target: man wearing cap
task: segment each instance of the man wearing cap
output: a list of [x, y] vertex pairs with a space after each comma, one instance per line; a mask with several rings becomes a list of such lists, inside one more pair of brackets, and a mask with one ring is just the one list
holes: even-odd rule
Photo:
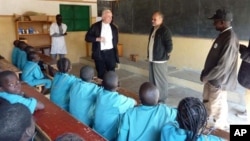
[[237, 63], [239, 46], [239, 42], [237, 36], [233, 30], [231, 24], [233, 17], [231, 12], [224, 9], [218, 9], [214, 15], [208, 19], [213, 19], [213, 24], [216, 30], [220, 32], [219, 36], [215, 40], [209, 52], [203, 69], [200, 77], [202, 82], [204, 83], [203, 96], [203, 101], [206, 107], [208, 114], [209, 118], [208, 122], [208, 126], [210, 126], [222, 129], [228, 129], [229, 126], [227, 121], [228, 113], [227, 95], [227, 91], [235, 89], [237, 84]]

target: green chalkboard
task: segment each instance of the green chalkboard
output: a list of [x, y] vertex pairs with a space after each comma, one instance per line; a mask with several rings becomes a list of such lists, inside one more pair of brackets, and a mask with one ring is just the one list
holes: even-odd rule
[[90, 25], [90, 14], [89, 10], [90, 10], [89, 6], [74, 5], [70, 5], [60, 4], [60, 14], [62, 15], [63, 19], [63, 23], [65, 23], [68, 27], [67, 31], [87, 31], [89, 29]]

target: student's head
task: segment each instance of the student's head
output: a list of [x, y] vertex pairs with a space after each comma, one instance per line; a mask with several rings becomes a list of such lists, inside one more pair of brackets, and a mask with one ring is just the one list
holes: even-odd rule
[[39, 62], [40, 60], [40, 58], [37, 52], [33, 51], [32, 51], [28, 53], [27, 56], [27, 60], [30, 61], [35, 62]]
[[35, 48], [31, 46], [28, 45], [28, 46], [24, 48], [24, 51], [27, 53], [32, 52], [30, 51], [35, 51]]
[[61, 25], [62, 21], [62, 15], [58, 14], [56, 16], [56, 20], [58, 25]]
[[211, 19], [215, 22], [213, 22], [214, 26], [217, 31], [222, 31], [231, 26], [231, 23], [233, 19], [233, 14], [227, 9], [217, 9], [215, 14], [211, 17], [207, 18], [210, 19]]
[[21, 92], [21, 84], [17, 76], [14, 72], [10, 71], [2, 71], [4, 72], [0, 72], [0, 91], [9, 93], [14, 94], [20, 94]]
[[14, 47], [17, 47], [20, 41], [21, 40], [14, 40], [13, 43]]
[[59, 71], [60, 72], [64, 73], [68, 73], [71, 69], [72, 68], [70, 60], [67, 58], [60, 58], [57, 62], [57, 67]]
[[113, 71], [109, 71], [105, 73], [103, 79], [102, 86], [103, 84], [104, 89], [112, 91], [115, 91], [118, 86], [118, 78], [117, 74]]
[[139, 96], [140, 100], [143, 105], [152, 106], [158, 104], [159, 95], [159, 91], [155, 85], [149, 82], [145, 82], [140, 86], [139, 91]]
[[28, 45], [23, 41], [19, 41], [18, 43], [18, 47], [22, 50], [24, 50]]
[[0, 107], [0, 140], [3, 141], [29, 141], [32, 137], [34, 135], [35, 129], [35, 124], [33, 118], [32, 120], [32, 115], [27, 107], [22, 104], [18, 103], [14, 104], [2, 104]]
[[198, 135], [203, 131], [207, 123], [207, 113], [206, 109], [204, 105], [198, 98], [190, 97], [186, 97], [179, 102], [177, 116], [177, 120], [179, 124], [180, 128], [190, 131], [193, 131], [187, 136], [187, 140], [195, 140], [197, 136]]
[[55, 141], [84, 141], [84, 139], [77, 134], [75, 133], [65, 133], [61, 135], [56, 138]]
[[89, 66], [90, 65], [86, 65], [82, 67], [80, 71], [80, 78], [83, 80], [88, 82], [92, 80], [94, 76], [94, 71], [93, 67]]
[[106, 10], [105, 8], [102, 12], [102, 22], [108, 24], [112, 22], [112, 15], [113, 17], [111, 10], [106, 8]]
[[154, 13], [152, 17], [152, 26], [156, 27], [160, 26], [163, 22], [164, 16], [161, 12], [157, 11], [155, 12]]

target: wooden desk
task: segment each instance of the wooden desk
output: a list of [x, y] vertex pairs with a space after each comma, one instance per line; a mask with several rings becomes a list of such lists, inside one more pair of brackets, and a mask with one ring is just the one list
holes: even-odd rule
[[19, 78], [19, 75], [23, 72], [20, 70], [10, 62], [7, 60], [3, 58], [4, 59], [0, 59], [0, 71], [6, 71], [7, 70], [15, 72]]
[[53, 65], [57, 63], [58, 62], [49, 56], [41, 53], [38, 53], [38, 54], [40, 58], [42, 62], [43, 60], [43, 63], [49, 65]]
[[67, 132], [70, 132], [78, 134], [82, 137], [87, 141], [91, 140], [94, 141], [106, 141], [106, 139], [104, 138], [96, 132], [86, 125], [83, 124], [77, 120], [72, 116], [68, 113], [57, 106], [48, 99], [45, 96], [38, 92], [33, 88], [24, 83], [23, 85], [22, 83], [22, 89], [25, 94], [25, 95], [36, 98], [40, 101], [45, 104], [45, 109], [36, 111], [33, 115], [36, 123], [37, 128], [47, 135], [48, 138], [52, 141], [54, 140], [60, 135]]

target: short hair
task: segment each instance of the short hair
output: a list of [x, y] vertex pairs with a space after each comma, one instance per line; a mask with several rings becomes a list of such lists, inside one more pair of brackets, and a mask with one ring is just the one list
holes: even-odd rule
[[12, 71], [7, 70], [5, 71], [0, 72], [0, 87], [4, 85], [2, 84], [5, 83], [5, 79], [9, 76], [12, 75], [17, 77], [16, 73]]
[[13, 43], [14, 46], [17, 47], [20, 41], [21, 40], [14, 40]]
[[75, 133], [65, 133], [61, 135], [56, 138], [55, 141], [84, 141], [84, 139], [77, 134]]
[[160, 11], [155, 11], [154, 14], [158, 14], [163, 20], [164, 18], [164, 14]]
[[118, 85], [118, 78], [117, 74], [113, 71], [109, 71], [105, 73], [103, 79], [102, 86], [103, 84], [104, 89], [109, 90], [114, 90]]
[[29, 52], [27, 55], [27, 59], [28, 61], [32, 61], [35, 57], [36, 54], [37, 56], [37, 52], [33, 51]]
[[112, 13], [111, 9], [110, 9], [106, 7], [104, 9], [103, 7], [102, 14], [103, 16], [106, 11], [107, 13], [107, 11]]
[[30, 51], [35, 51], [35, 48], [31, 46], [28, 45], [28, 46], [24, 48], [24, 51], [27, 53], [32, 52]]
[[59, 71], [59, 72], [66, 73], [70, 70], [71, 66], [71, 63], [69, 59], [67, 58], [60, 58], [57, 62], [57, 67]]
[[207, 122], [207, 113], [206, 109], [204, 105], [201, 101], [200, 99], [192, 97], [186, 97], [180, 101], [177, 110], [178, 110], [177, 115], [177, 120], [179, 124], [180, 128], [190, 131], [192, 132], [188, 132], [187, 139], [185, 140], [190, 141], [196, 140], [198, 135], [203, 132], [206, 126]]
[[60, 17], [62, 17], [62, 15], [61, 14], [57, 14], [56, 17], [56, 19]]
[[16, 104], [2, 104], [0, 107], [0, 140], [3, 141], [19, 141], [22, 137], [23, 133], [25, 132], [27, 128], [31, 126], [32, 122], [32, 115], [27, 107], [22, 104], [18, 103], [14, 103]]
[[139, 96], [142, 103], [144, 105], [152, 106], [157, 104], [158, 103], [159, 95], [159, 91], [155, 85], [149, 82], [145, 82], [140, 86], [139, 91]]
[[86, 65], [82, 67], [80, 71], [80, 78], [85, 81], [89, 81], [93, 79], [94, 75], [94, 71], [93, 67], [89, 66], [90, 65]]

